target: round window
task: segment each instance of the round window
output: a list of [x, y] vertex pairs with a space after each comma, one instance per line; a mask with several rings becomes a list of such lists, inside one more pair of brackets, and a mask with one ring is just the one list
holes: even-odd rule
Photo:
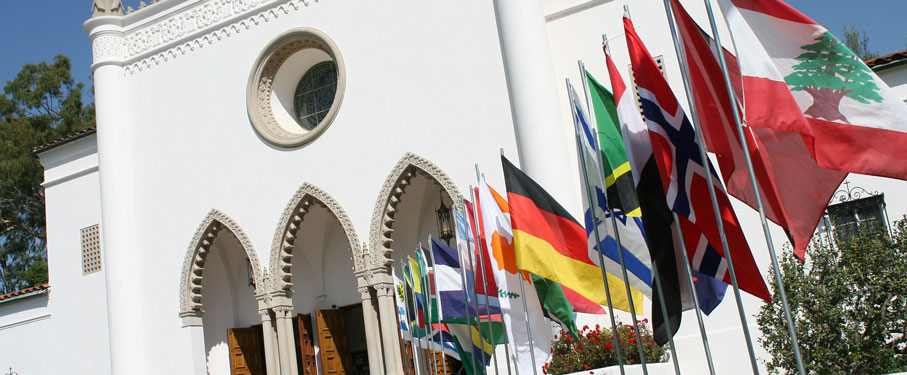
[[300, 126], [307, 130], [312, 130], [322, 121], [333, 103], [335, 97], [337, 81], [336, 66], [331, 60], [317, 64], [307, 71], [300, 80], [295, 90], [294, 101], [295, 114]]
[[317, 138], [331, 124], [337, 113], [343, 97], [345, 82], [345, 68], [339, 51], [333, 41], [319, 31], [302, 27], [283, 34], [269, 44], [259, 57], [252, 72], [247, 89], [247, 110], [255, 131], [268, 142], [281, 147], [297, 147]]

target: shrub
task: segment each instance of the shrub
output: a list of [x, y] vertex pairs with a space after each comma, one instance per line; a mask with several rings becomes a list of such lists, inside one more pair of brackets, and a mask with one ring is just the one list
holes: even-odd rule
[[[588, 326], [582, 327], [577, 337], [563, 331], [556, 335], [552, 347], [552, 355], [549, 362], [543, 366], [543, 373], [553, 375], [557, 375], [589, 370], [618, 364], [617, 353], [611, 331], [596, 325], [593, 329]], [[634, 364], [639, 362], [639, 356], [637, 340], [641, 340], [646, 363], [662, 362], [667, 361], [666, 349], [657, 345], [647, 325], [648, 320], [645, 319], [639, 322], [641, 334], [637, 335], [632, 325], [625, 325], [621, 323], [617, 328], [619, 341], [624, 364]]]

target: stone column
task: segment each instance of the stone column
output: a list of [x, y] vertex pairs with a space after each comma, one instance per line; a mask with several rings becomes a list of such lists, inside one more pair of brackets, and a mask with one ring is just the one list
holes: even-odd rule
[[207, 356], [204, 335], [202, 313], [199, 311], [188, 311], [188, 312], [179, 313], [183, 323], [183, 328], [189, 331], [192, 360], [192, 375], [207, 375]]
[[104, 252], [104, 270], [106, 281], [108, 328], [111, 368], [112, 374], [143, 374], [145, 370], [145, 358], [146, 348], [138, 344], [145, 342], [142, 321], [144, 299], [139, 291], [144, 290], [139, 275], [135, 233], [135, 194], [132, 174], [132, 142], [127, 113], [124, 62], [126, 52], [121, 15], [93, 17], [84, 23], [84, 28], [92, 42], [93, 60], [91, 67], [94, 79], [98, 155], [101, 204], [101, 229]]
[[378, 317], [372, 296], [371, 289], [367, 286], [361, 286], [357, 289], [360, 292], [362, 304], [366, 338], [367, 344], [370, 375], [380, 375], [384, 374], [383, 352], [381, 342], [381, 334], [380, 336]]
[[[380, 318], [380, 325], [382, 334], [383, 348], [385, 363], [385, 369], [387, 374], [405, 375], [402, 364], [402, 355], [399, 343], [400, 339], [396, 317], [396, 313], [393, 289], [393, 282], [385, 280], [374, 284], [377, 293]], [[384, 274], [384, 277], [389, 279], [390, 275]]]
[[288, 350], [285, 341], [285, 334], [286, 330], [285, 327], [287, 323], [286, 315], [286, 311], [283, 306], [278, 306], [273, 308], [275, 315], [277, 329], [276, 331], [279, 360], [280, 375], [290, 375], [290, 366], [288, 358]]
[[293, 308], [290, 306], [278, 306], [273, 308], [277, 314], [278, 326], [278, 345], [285, 347], [286, 357], [286, 362], [281, 364], [281, 369], [287, 374], [298, 375], [298, 367], [296, 362], [297, 356], [295, 344], [295, 333], [293, 329], [292, 314]]
[[266, 368], [267, 375], [279, 375], [278, 361], [279, 359], [275, 354], [273, 343], [274, 332], [269, 310], [268, 308], [258, 310], [261, 317]]
[[[573, 127], [561, 114], [558, 94], [564, 90], [555, 75], [541, 0], [494, 0], [500, 40], [509, 92], [521, 168], [574, 214], [578, 214], [581, 203], [577, 198], [578, 192], [574, 172], [578, 170], [573, 163], [572, 144]], [[507, 155], [513, 161], [513, 155]]]

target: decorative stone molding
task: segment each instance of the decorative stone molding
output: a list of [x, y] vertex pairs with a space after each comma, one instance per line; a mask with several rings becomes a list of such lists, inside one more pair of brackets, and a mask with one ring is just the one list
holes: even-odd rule
[[135, 29], [127, 34], [125, 55], [129, 63], [125, 69], [131, 74], [148, 69], [161, 63], [220, 41], [233, 35], [299, 10], [310, 5], [310, 0], [202, 0], [196, 5], [182, 9], [163, 19]]
[[256, 287], [255, 294], [260, 296], [265, 290], [263, 272], [256, 252], [250, 240], [243, 230], [231, 217], [216, 209], [212, 209], [198, 227], [186, 253], [183, 264], [180, 283], [180, 302], [181, 316], [186, 315], [196, 314], [200, 317], [203, 311], [202, 300], [202, 282], [206, 258], [218, 235], [223, 229], [232, 233], [239, 241], [251, 265]]
[[362, 250], [359, 244], [358, 236], [352, 223], [346, 212], [339, 203], [329, 194], [315, 185], [306, 182], [296, 191], [285, 208], [281, 216], [278, 227], [273, 238], [270, 256], [270, 266], [271, 274], [270, 287], [272, 291], [289, 291], [292, 287], [292, 258], [297, 239], [297, 233], [308, 211], [314, 203], [327, 209], [339, 222], [349, 242], [349, 248], [354, 265], [353, 273], [366, 268], [362, 260]]
[[116, 62], [120, 63], [125, 58], [124, 54], [125, 42], [123, 37], [118, 33], [101, 33], [93, 38], [92, 43], [93, 64]]
[[458, 210], [465, 213], [465, 206], [460, 198], [462, 194], [447, 174], [432, 162], [418, 155], [407, 152], [397, 163], [388, 176], [378, 196], [371, 221], [370, 232], [370, 265], [374, 270], [388, 272], [386, 268], [393, 263], [391, 256], [392, 252], [391, 248], [394, 218], [397, 206], [400, 202], [407, 186], [411, 183], [411, 179], [420, 173], [424, 174], [441, 186]]
[[92, 7], [92, 17], [105, 16], [119, 16], [123, 14], [123, 6], [121, 0], [94, 0]]
[[278, 317], [285, 317], [293, 312], [293, 306], [283, 305], [278, 305], [280, 306], [276, 306], [272, 307], [272, 309]]
[[[259, 55], [247, 86], [246, 98], [248, 115], [256, 131], [269, 142], [281, 147], [297, 147], [318, 137], [331, 123], [339, 110], [345, 91], [346, 72], [344, 63], [337, 46], [327, 35], [318, 30], [310, 28], [299, 28], [288, 31], [274, 39]], [[305, 131], [294, 121], [280, 120], [275, 116], [273, 103], [275, 78], [288, 59], [295, 54], [310, 49], [322, 51], [334, 62], [337, 70], [337, 83], [333, 103], [325, 116], [317, 126], [311, 130]], [[289, 113], [295, 112], [293, 108], [283, 108]]]

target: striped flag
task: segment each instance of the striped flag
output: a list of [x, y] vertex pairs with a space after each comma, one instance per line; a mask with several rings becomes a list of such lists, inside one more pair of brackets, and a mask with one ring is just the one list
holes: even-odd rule
[[907, 179], [907, 155], [902, 148], [907, 142], [907, 107], [893, 91], [846, 46], [826, 29], [781, 0], [719, 0], [737, 48], [744, 89], [748, 125], [798, 133], [803, 136], [819, 165], [824, 168], [903, 179]]
[[[602, 252], [609, 283], [613, 307], [624, 311], [631, 312], [624, 282], [620, 256], [622, 251], [634, 302], [633, 311], [640, 315], [643, 311], [642, 302], [644, 295], [651, 299], [651, 294], [653, 278], [649, 251], [645, 241], [641, 218], [628, 216], [619, 211], [615, 211], [615, 220], [618, 232], [616, 234], [612, 224], [607, 195], [602, 185], [604, 181], [597, 159], [597, 153], [601, 152], [597, 137], [593, 133], [586, 114], [578, 100], [576, 93], [572, 92], [571, 108], [574, 118], [580, 129], [580, 151], [584, 157], [588, 188], [593, 196], [594, 202], [590, 202], [587, 194], [583, 193], [585, 224], [589, 259], [600, 267], [598, 251]], [[629, 165], [624, 175], [632, 180]], [[617, 234], [621, 240], [621, 248], [619, 253], [617, 243]], [[634, 190], [625, 194], [633, 197], [635, 202], [636, 195]], [[596, 227], [602, 243], [596, 243]], [[603, 287], [600, 283], [600, 297], [605, 295]], [[617, 139], [611, 139], [611, 143], [619, 141], [619, 134]], [[606, 106], [600, 106], [602, 111], [607, 110]], [[605, 127], [612, 125], [604, 123]]]

